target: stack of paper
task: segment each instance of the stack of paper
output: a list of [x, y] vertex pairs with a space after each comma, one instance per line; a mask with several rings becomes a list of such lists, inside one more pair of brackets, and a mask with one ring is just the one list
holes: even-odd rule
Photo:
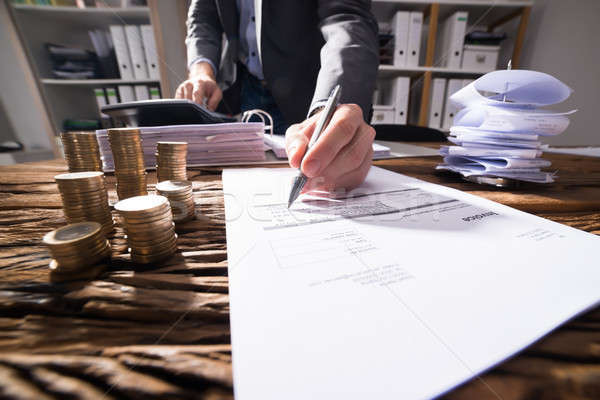
[[[265, 135], [264, 138], [265, 145], [274, 153], [277, 158], [287, 159], [287, 154], [285, 146], [285, 137], [281, 135]], [[373, 142], [373, 159], [379, 159], [388, 158], [392, 156], [391, 152], [389, 147], [379, 144]]]
[[[188, 143], [187, 164], [191, 166], [209, 165], [240, 164], [265, 160], [265, 156], [263, 140], [264, 124], [259, 122], [251, 123], [232, 123], [141, 127], [142, 144], [144, 155], [145, 167], [150, 168], [156, 167], [156, 142], [161, 141], [182, 141]], [[108, 139], [107, 130], [98, 130], [97, 134], [102, 158], [104, 171], [114, 171], [114, 164], [113, 157]]]
[[457, 172], [465, 176], [481, 176], [498, 177], [540, 183], [552, 183], [555, 173], [540, 170], [551, 165], [550, 161], [539, 158], [544, 147], [539, 140], [541, 136], [551, 136], [560, 134], [566, 129], [569, 123], [568, 115], [575, 111], [563, 113], [552, 112], [537, 108], [562, 102], [571, 94], [572, 90], [554, 77], [540, 72], [521, 70], [505, 70], [488, 73], [455, 93], [449, 99], [459, 108], [464, 107], [455, 117], [451, 127], [449, 140], [457, 146], [443, 146], [440, 151], [444, 158], [444, 163], [436, 168]]

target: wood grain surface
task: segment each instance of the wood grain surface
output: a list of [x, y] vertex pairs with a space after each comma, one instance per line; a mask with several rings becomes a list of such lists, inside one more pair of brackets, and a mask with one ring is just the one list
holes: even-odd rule
[[[0, 167], [0, 398], [29, 399], [186, 399], [190, 398], [233, 399], [224, 208], [220, 168], [192, 169], [188, 175], [193, 182], [198, 218], [177, 228], [179, 250], [176, 256], [163, 264], [140, 268], [129, 261], [122, 229], [119, 224], [112, 239], [113, 259], [110, 269], [95, 280], [55, 284], [48, 280], [49, 254], [40, 241], [45, 233], [65, 224], [60, 197], [52, 176], [67, 171], [63, 160]], [[595, 309], [573, 320], [515, 357], [443, 397], [451, 400], [484, 399], [600, 399], [600, 309]], [[600, 159], [562, 155], [549, 155], [560, 177], [557, 183], [545, 186], [527, 185], [508, 191], [466, 183], [450, 175], [433, 173], [438, 157], [409, 158], [376, 162], [380, 166], [415, 177], [467, 191], [594, 234], [600, 234]], [[108, 176], [109, 198], [115, 203], [114, 176]], [[152, 172], [148, 178], [152, 187], [156, 180]]]

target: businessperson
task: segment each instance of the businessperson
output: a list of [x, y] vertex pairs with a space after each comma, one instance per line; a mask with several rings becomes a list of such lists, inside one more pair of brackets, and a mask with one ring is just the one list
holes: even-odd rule
[[[224, 102], [230, 113], [239, 111], [232, 105], [238, 100], [241, 111], [258, 108], [267, 111], [274, 117], [275, 133], [286, 133], [286, 146], [291, 166], [302, 170], [309, 179], [303, 191], [350, 189], [363, 182], [371, 163], [374, 130], [367, 123], [371, 113], [371, 104], [378, 64], [377, 23], [370, 10], [371, 1], [351, 0], [192, 0], [188, 14], [186, 39], [189, 73], [189, 78], [178, 87], [176, 97], [190, 99], [215, 110], [224, 96], [221, 88], [225, 89], [225, 98], [235, 99]], [[318, 142], [302, 160], [319, 114], [331, 91], [339, 83], [342, 88], [340, 104]]]

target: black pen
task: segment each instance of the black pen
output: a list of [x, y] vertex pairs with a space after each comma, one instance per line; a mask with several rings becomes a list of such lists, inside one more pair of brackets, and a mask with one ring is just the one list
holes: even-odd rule
[[[304, 158], [308, 152], [316, 142], [327, 125], [336, 109], [339, 101], [341, 89], [340, 85], [336, 85], [332, 91], [328, 99], [324, 109], [318, 120], [315, 130], [308, 144], [307, 149], [301, 160], [300, 165], [301, 165]], [[294, 182], [289, 196], [288, 205], [288, 209], [292, 204], [298, 198], [308, 178], [299, 170], [299, 174], [294, 178]]]

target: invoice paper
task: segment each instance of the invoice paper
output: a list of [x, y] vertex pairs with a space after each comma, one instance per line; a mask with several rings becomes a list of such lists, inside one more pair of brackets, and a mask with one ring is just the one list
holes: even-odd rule
[[223, 171], [227, 231], [234, 385], [236, 399], [422, 399], [437, 396], [511, 356], [577, 314], [599, 303], [600, 295], [600, 238], [478, 197], [373, 167], [361, 187], [336, 199], [301, 197], [288, 211], [287, 200], [292, 178], [298, 171], [287, 169], [232, 169]]

